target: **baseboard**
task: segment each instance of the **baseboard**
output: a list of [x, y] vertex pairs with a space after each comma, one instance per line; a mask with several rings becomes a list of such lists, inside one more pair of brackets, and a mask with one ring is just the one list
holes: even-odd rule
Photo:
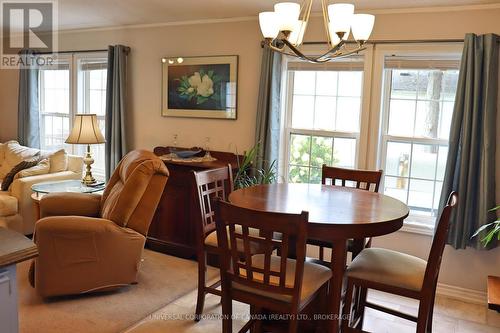
[[485, 305], [487, 302], [487, 297], [486, 292], [477, 291], [477, 290], [468, 289], [450, 285], [438, 283], [436, 293], [439, 295], [444, 296], [455, 299], [470, 303]]

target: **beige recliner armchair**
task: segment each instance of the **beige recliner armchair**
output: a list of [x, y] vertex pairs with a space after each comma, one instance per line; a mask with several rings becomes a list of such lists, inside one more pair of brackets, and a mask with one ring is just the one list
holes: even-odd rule
[[44, 297], [102, 291], [113, 289], [136, 282], [138, 271], [148, 229], [166, 184], [169, 173], [163, 162], [151, 152], [143, 150], [137, 150], [131, 152], [124, 157], [115, 170], [103, 194], [55, 193], [44, 196], [40, 202], [40, 213], [42, 218], [36, 223], [34, 238], [39, 250], [39, 255], [34, 261], [31, 272], [31, 281], [38, 293]]

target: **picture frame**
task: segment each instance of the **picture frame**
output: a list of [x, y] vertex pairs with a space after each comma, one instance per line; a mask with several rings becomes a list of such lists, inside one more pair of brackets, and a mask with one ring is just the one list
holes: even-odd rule
[[237, 119], [237, 87], [238, 55], [230, 55], [226, 56], [162, 57], [162, 116], [171, 117], [182, 117], [225, 119], [233, 120]]

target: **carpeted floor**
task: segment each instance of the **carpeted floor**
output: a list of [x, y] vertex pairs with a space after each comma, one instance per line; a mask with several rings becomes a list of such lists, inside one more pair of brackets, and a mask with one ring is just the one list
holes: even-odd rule
[[[197, 287], [197, 262], [182, 259], [150, 251], [145, 250], [137, 285], [133, 285], [118, 291], [102, 294], [61, 298], [49, 301], [43, 301], [29, 284], [27, 279], [29, 262], [20, 263], [17, 267], [19, 298], [19, 320], [21, 333], [79, 333], [88, 332], [105, 333], [110, 332], [117, 333], [133, 325], [154, 312]], [[209, 278], [214, 278], [219, 272], [215, 269], [209, 269]]]

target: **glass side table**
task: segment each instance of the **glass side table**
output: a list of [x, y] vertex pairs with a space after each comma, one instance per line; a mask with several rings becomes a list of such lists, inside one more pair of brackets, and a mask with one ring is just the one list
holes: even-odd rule
[[46, 194], [51, 193], [59, 193], [63, 192], [68, 193], [68, 192], [75, 193], [95, 193], [102, 192], [105, 188], [105, 184], [94, 186], [88, 186], [82, 183], [81, 180], [64, 180], [60, 181], [56, 181], [38, 183], [32, 185], [31, 189], [34, 193], [31, 195], [34, 205], [35, 218], [37, 221], [40, 217], [39, 206], [40, 199]]

